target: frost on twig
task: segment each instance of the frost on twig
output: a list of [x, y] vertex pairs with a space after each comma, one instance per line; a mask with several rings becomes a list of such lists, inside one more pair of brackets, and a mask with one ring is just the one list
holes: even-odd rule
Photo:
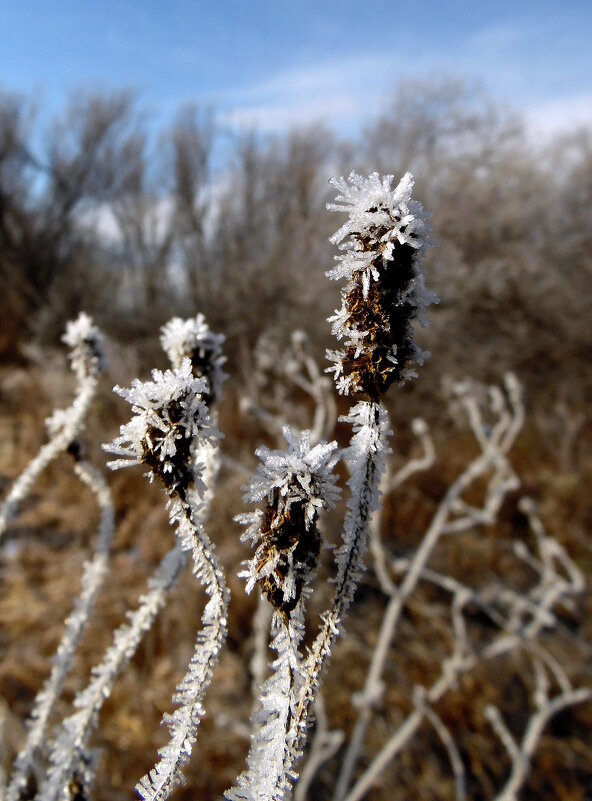
[[289, 731], [289, 747], [286, 753], [286, 771], [292, 771], [292, 765], [301, 755], [306, 740], [309, 717], [320, 683], [323, 669], [331, 651], [335, 639], [340, 632], [343, 618], [351, 602], [363, 568], [362, 560], [367, 546], [369, 518], [379, 503], [378, 488], [384, 469], [387, 448], [386, 443], [387, 424], [386, 413], [379, 405], [360, 402], [350, 413], [347, 419], [354, 426], [354, 434], [345, 458], [351, 473], [348, 483], [350, 494], [343, 533], [343, 543], [335, 554], [338, 572], [331, 607], [322, 616], [320, 632], [315, 639], [303, 665], [301, 682], [298, 692], [298, 700]]
[[333, 757], [340, 747], [344, 739], [344, 733], [340, 730], [330, 731], [322, 694], [318, 693], [315, 703], [315, 728], [305, 764], [300, 774], [294, 793], [294, 801], [306, 801], [309, 789], [316, 773], [324, 763]]
[[62, 688], [85, 627], [91, 614], [94, 603], [108, 570], [109, 550], [114, 528], [114, 514], [110, 490], [101, 473], [84, 459], [78, 458], [74, 468], [77, 475], [94, 493], [101, 511], [101, 517], [94, 556], [84, 567], [81, 581], [82, 591], [74, 610], [67, 619], [64, 633], [56, 654], [50, 676], [36, 697], [31, 714], [26, 742], [16, 759], [6, 797], [8, 801], [18, 801], [25, 787], [38, 751], [46, 744], [49, 719]]
[[104, 372], [106, 365], [103, 337], [100, 331], [87, 314], [81, 312], [76, 320], [68, 322], [66, 332], [61, 339], [70, 347], [69, 356], [72, 370], [76, 377], [76, 394], [71, 406], [66, 409], [56, 410], [46, 421], [49, 439], [23, 472], [15, 481], [0, 508], [0, 537], [3, 535], [11, 518], [16, 515], [20, 504], [26, 496], [42, 471], [61, 453], [67, 450], [70, 444], [82, 430], [85, 418], [95, 394], [99, 377]]
[[[424, 560], [416, 559], [425, 539], [413, 558], [393, 562], [393, 571], [403, 573], [403, 580], [385, 611], [378, 644], [370, 666], [360, 712], [342, 767], [342, 777], [352, 775], [368, 721], [373, 686], [379, 681], [384, 652], [380, 645], [384, 635], [392, 639], [401, 606], [400, 598], [410, 575], [414, 576], [414, 586], [420, 581], [432, 583], [451, 594], [450, 610], [453, 638], [451, 654], [443, 663], [441, 673], [431, 686], [416, 689], [416, 697], [420, 700], [352, 785], [341, 781], [337, 787], [345, 801], [359, 801], [382, 774], [389, 762], [397, 756], [417, 733], [425, 718], [436, 725], [434, 706], [452, 689], [458, 686], [459, 678], [486, 663], [522, 651], [534, 665], [536, 714], [532, 717], [520, 746], [511, 738], [498, 712], [489, 711], [490, 719], [511, 757], [513, 768], [510, 778], [498, 797], [498, 801], [508, 801], [513, 798], [526, 777], [533, 754], [544, 726], [551, 716], [564, 707], [590, 698], [588, 689], [574, 690], [565, 672], [540, 640], [541, 633], [558, 625], [554, 610], [569, 603], [582, 591], [583, 583], [580, 571], [557, 541], [546, 534], [530, 500], [522, 500], [521, 507], [528, 516], [535, 536], [536, 552], [531, 552], [524, 543], [516, 543], [516, 554], [536, 571], [538, 578], [527, 590], [516, 591], [507, 586], [506, 579], [475, 589], [427, 567]], [[465, 617], [469, 605], [481, 611], [489, 621], [488, 640], [471, 640]], [[449, 491], [436, 513], [441, 531], [446, 531], [446, 520], [457, 493]], [[459, 794], [460, 765], [445, 731], [441, 728], [438, 733], [448, 749]], [[476, 476], [480, 472], [470, 465], [456, 483], [456, 487], [468, 487], [466, 475]], [[550, 699], [548, 673], [559, 687], [559, 694]], [[510, 443], [494, 427], [490, 434], [506, 447]], [[492, 463], [498, 466], [504, 462], [499, 453]], [[483, 440], [483, 452], [492, 457], [491, 450]], [[443, 504], [448, 508], [447, 514], [438, 516]], [[508, 418], [505, 431], [512, 430], [512, 421]], [[475, 512], [476, 526], [483, 517]], [[492, 482], [497, 475], [494, 467]]]
[[[382, 543], [378, 525], [374, 526], [372, 534], [372, 550], [375, 557], [375, 568], [382, 588], [390, 598], [382, 619], [376, 647], [373, 652], [363, 690], [359, 695], [358, 714], [343, 760], [334, 795], [335, 801], [340, 801], [345, 797], [363, 747], [367, 729], [377, 702], [383, 691], [382, 676], [388, 653], [406, 602], [427, 570], [427, 565], [436, 547], [444, 535], [492, 522], [507, 492], [517, 487], [518, 480], [506, 456], [522, 426], [524, 415], [519, 384], [511, 374], [506, 379], [507, 398], [492, 388], [489, 393], [497, 419], [493, 426], [485, 426], [475, 386], [465, 382], [455, 385], [456, 394], [466, 414], [481, 451], [475, 460], [471, 462], [446, 492], [414, 554], [407, 560], [398, 560], [396, 572], [404, 574], [396, 585], [388, 570], [386, 553]], [[461, 499], [467, 490], [483, 476], [489, 474], [482, 508], [470, 507]], [[424, 441], [426, 464], [430, 463], [434, 456], [431, 441]], [[425, 427], [420, 425], [417, 433], [425, 438], [427, 434]], [[404, 478], [411, 468], [404, 466], [400, 475]], [[445, 585], [455, 592], [459, 588], [452, 582]]]
[[46, 745], [49, 719], [60, 693], [108, 568], [109, 548], [113, 532], [113, 511], [110, 491], [101, 474], [85, 460], [80, 457], [80, 445], [75, 439], [83, 427], [86, 414], [95, 394], [98, 380], [106, 367], [102, 335], [89, 316], [82, 312], [77, 319], [68, 323], [63, 339], [70, 349], [69, 358], [77, 383], [75, 400], [68, 409], [55, 411], [46, 422], [49, 439], [14, 484], [0, 511], [0, 534], [4, 531], [8, 521], [13, 515], [42, 470], [62, 452], [67, 450], [76, 458], [75, 473], [94, 493], [102, 512], [94, 558], [85, 564], [81, 581], [82, 591], [74, 610], [67, 620], [63, 636], [56, 653], [50, 675], [37, 695], [33, 704], [26, 741], [16, 758], [7, 792], [8, 801], [17, 801], [26, 786], [35, 762]]
[[427, 424], [423, 419], [415, 418], [412, 424], [413, 433], [419, 438], [423, 449], [423, 455], [417, 458], [411, 458], [396, 472], [392, 472], [391, 460], [387, 460], [385, 471], [380, 486], [381, 496], [383, 500], [380, 507], [372, 518], [370, 526], [370, 549], [372, 554], [374, 571], [385, 595], [396, 595], [396, 589], [390, 576], [387, 563], [387, 555], [382, 543], [381, 532], [383, 520], [384, 504], [384, 499], [396, 490], [416, 473], [428, 470], [435, 462], [435, 447]]
[[344, 349], [328, 353], [339, 391], [358, 400], [343, 420], [352, 424], [353, 434], [345, 459], [351, 476], [348, 483], [351, 494], [343, 530], [343, 541], [336, 553], [337, 574], [332, 604], [322, 617], [320, 630], [304, 663], [296, 707], [290, 726], [284, 766], [287, 775], [295, 775], [293, 765], [302, 754], [311, 710], [323, 671], [364, 567], [363, 559], [367, 549], [371, 515], [379, 506], [379, 487], [385, 468], [389, 428], [386, 413], [380, 403], [381, 396], [393, 382], [401, 383], [417, 374], [410, 365], [422, 363], [425, 355], [414, 342], [413, 320], [425, 324], [425, 311], [437, 297], [425, 287], [422, 265], [428, 241], [427, 216], [418, 202], [411, 199], [412, 177], [408, 173], [393, 190], [391, 176], [380, 177], [375, 173], [366, 178], [353, 173], [348, 178], [331, 181], [338, 189], [337, 204], [328, 205], [329, 210], [348, 212], [348, 220], [331, 239], [344, 252], [336, 258], [337, 266], [326, 274], [331, 279], [346, 279], [341, 308], [331, 319], [334, 334], [346, 343]]
[[247, 394], [241, 398], [241, 410], [255, 418], [274, 436], [281, 439], [285, 421], [284, 414], [296, 387], [312, 400], [314, 407], [310, 436], [313, 445], [332, 436], [337, 418], [333, 384], [322, 372], [312, 354], [309, 340], [304, 331], [296, 330], [291, 333], [289, 349], [283, 351], [272, 337], [264, 336], [260, 337], [254, 352], [254, 368]]
[[[227, 624], [228, 590], [212, 544], [204, 531], [200, 517], [201, 501], [206, 487], [199, 473], [203, 466], [196, 462], [198, 451], [211, 445], [219, 436], [210, 419], [202, 394], [213, 389], [211, 371], [208, 377], [195, 378], [190, 359], [185, 357], [178, 368], [164, 373], [153, 371], [153, 382], [135, 382], [130, 390], [119, 390], [132, 405], [135, 416], [122, 430], [121, 436], [114, 442], [113, 451], [120, 456], [126, 456], [149, 467], [151, 477], [158, 477], [169, 497], [169, 514], [182, 550], [192, 555], [194, 573], [204, 587], [209, 598], [202, 616], [202, 625], [188, 669], [172, 698], [179, 708], [164, 717], [170, 733], [170, 742], [159, 751], [160, 761], [136, 786], [142, 798], [163, 801], [183, 779], [182, 768], [189, 760], [200, 719], [204, 713], [202, 703], [226, 636]], [[117, 466], [125, 463], [118, 459]]]
[[554, 716], [571, 706], [588, 701], [592, 698], [592, 691], [587, 688], [572, 689], [570, 686], [551, 698], [549, 682], [545, 668], [539, 661], [535, 661], [535, 689], [534, 696], [535, 706], [527, 725], [520, 743], [517, 742], [504, 721], [499, 709], [494, 706], [488, 706], [485, 711], [486, 716], [510, 758], [512, 768], [507, 782], [496, 796], [494, 801], [517, 801], [519, 793], [530, 771], [532, 758], [540, 742], [544, 729]]
[[254, 503], [266, 502], [264, 508], [236, 517], [248, 528], [242, 538], [258, 543], [255, 555], [241, 575], [247, 579], [247, 592], [257, 585], [276, 610], [272, 620], [273, 648], [279, 653], [272, 665], [272, 675], [261, 685], [259, 706], [252, 721], [254, 727], [246, 770], [238, 777], [236, 786], [227, 791], [226, 797], [232, 801], [243, 799], [282, 799], [289, 786], [289, 774], [285, 768], [287, 735], [293, 715], [301, 661], [299, 646], [304, 630], [303, 622], [304, 602], [311, 590], [310, 583], [322, 544], [317, 522], [319, 510], [333, 507], [339, 495], [333, 470], [338, 459], [337, 443], [319, 443], [311, 448], [309, 431], [296, 436], [286, 427], [284, 434], [288, 447], [284, 452], [262, 448], [256, 451], [262, 463], [245, 496], [246, 501]]
[[201, 709], [200, 699], [205, 691], [225, 633], [226, 589], [209, 542], [202, 528], [211, 501], [212, 487], [217, 471], [216, 431], [202, 397], [220, 365], [219, 354], [207, 377], [195, 378], [188, 357], [174, 371], [154, 372], [152, 382], [134, 382], [130, 390], [119, 390], [132, 404], [135, 416], [109, 448], [119, 457], [114, 466], [142, 463], [149, 467], [151, 478], [156, 477], [163, 483], [170, 500], [171, 522], [176, 523], [179, 542], [164, 558], [151, 579], [137, 609], [128, 614], [128, 622], [118, 629], [102, 663], [93, 670], [90, 685], [75, 699], [74, 706], [78, 711], [66, 721], [53, 747], [50, 770], [38, 797], [46, 799], [61, 799], [72, 776], [85, 776], [88, 739], [96, 723], [101, 706], [110, 693], [115, 680], [166, 602], [167, 594], [185, 563], [187, 549], [193, 554], [197, 571], [212, 596], [201, 619], [204, 625], [188, 673], [175, 696], [181, 707], [167, 719], [171, 727], [172, 741], [155, 770], [143, 780], [144, 791], [165, 798], [182, 778], [181, 768], [188, 759]]
[[299, 662], [298, 648], [302, 631], [300, 604], [295, 609], [288, 625], [278, 612], [274, 613], [271, 630], [272, 634], [271, 646], [277, 653], [277, 658], [272, 662], [272, 674], [263, 684], [260, 690], [259, 706], [251, 721], [251, 743], [247, 761], [247, 769], [237, 777], [236, 785], [225, 792], [225, 798], [231, 801], [282, 801], [290, 786], [284, 767], [286, 733], [293, 710], [294, 688]]
[[124, 666], [134, 654], [143, 636], [151, 627], [158, 613], [165, 605], [168, 592], [186, 561], [179, 545], [167, 553], [148, 582], [147, 590], [141, 597], [137, 609], [127, 613], [127, 621], [114, 632], [113, 641], [107, 650], [101, 663], [93, 668], [89, 684], [74, 700], [74, 713], [63, 722], [53, 743], [50, 755], [50, 767], [37, 796], [38, 801], [69, 801], [67, 787], [73, 775], [86, 776], [84, 768], [87, 760], [89, 738], [97, 723], [100, 710], [105, 700], [110, 695], [115, 681]]

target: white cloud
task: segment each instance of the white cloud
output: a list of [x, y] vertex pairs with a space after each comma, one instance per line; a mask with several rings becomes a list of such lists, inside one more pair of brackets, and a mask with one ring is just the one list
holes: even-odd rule
[[533, 138], [544, 141], [549, 139], [558, 134], [567, 133], [581, 127], [592, 127], [592, 93], [556, 99], [525, 109], [524, 112], [529, 132]]
[[328, 97], [312, 97], [308, 99], [294, 98], [291, 102], [281, 103], [273, 103], [249, 106], [227, 113], [221, 117], [222, 121], [233, 128], [246, 129], [256, 129], [265, 133], [272, 133], [281, 132], [291, 128], [318, 122], [330, 122], [334, 123], [339, 119], [344, 120], [348, 118], [356, 120], [359, 110], [354, 97], [344, 94], [333, 94]]
[[[78, 217], [78, 222], [82, 229], [94, 233], [104, 245], [121, 245], [124, 241], [124, 234], [119, 220], [112, 206], [107, 203], [99, 203], [85, 209]], [[158, 246], [167, 232], [174, 209], [174, 202], [171, 196], [166, 196], [145, 202], [143, 210], [137, 210], [143, 225], [146, 244]]]
[[101, 241], [107, 245], [121, 244], [122, 239], [121, 232], [118, 222], [112, 209], [107, 203], [101, 203], [86, 209], [79, 215], [78, 220], [79, 225], [85, 230], [96, 233]]
[[355, 127], [376, 108], [387, 85], [394, 83], [395, 75], [392, 57], [371, 55], [347, 60], [337, 64], [333, 62], [287, 71], [258, 83], [226, 91], [219, 99], [228, 110], [222, 117], [229, 125], [239, 127], [256, 127], [267, 132], [282, 132], [295, 125], [304, 125], [319, 121], [335, 124], [341, 129]]
[[254, 84], [233, 87], [218, 97], [225, 121], [232, 127], [256, 127], [267, 132], [283, 132], [293, 125], [305, 125], [321, 120], [333, 125], [342, 133], [350, 134], [383, 109], [385, 99], [403, 79], [417, 77], [427, 79], [435, 75], [466, 76], [468, 80], [480, 82], [493, 98], [523, 113], [531, 130], [545, 136], [589, 122], [592, 114], [588, 84], [570, 84], [569, 75], [578, 74], [573, 62], [577, 56], [565, 44], [562, 50], [552, 49], [547, 60], [539, 57], [549, 38], [550, 19], [527, 25], [518, 20], [485, 25], [468, 34], [453, 51], [449, 46], [418, 47], [416, 42], [401, 39], [396, 51], [360, 53], [348, 59], [334, 58], [284, 71]]

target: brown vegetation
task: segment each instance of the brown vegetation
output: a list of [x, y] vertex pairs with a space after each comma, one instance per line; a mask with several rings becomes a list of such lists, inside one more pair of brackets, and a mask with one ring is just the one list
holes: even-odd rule
[[[124, 384], [166, 362], [158, 346], [157, 327], [173, 315], [205, 313], [213, 330], [226, 333], [229, 377], [220, 409], [225, 464], [208, 527], [227, 572], [232, 593], [228, 643], [214, 680], [200, 737], [180, 798], [217, 798], [244, 766], [250, 708], [251, 619], [256, 605], [235, 575], [241, 561], [250, 555], [231, 516], [242, 510], [240, 464], [252, 470], [254, 448], [272, 438], [268, 430], [239, 409], [246, 394], [275, 401], [255, 372], [254, 346], [262, 335], [284, 344], [293, 328], [306, 329], [319, 363], [330, 336], [325, 319], [338, 302], [336, 289], [322, 277], [333, 261], [327, 238], [335, 224], [323, 211], [329, 174], [341, 171], [338, 155], [343, 147], [355, 169], [416, 174], [416, 195], [430, 211], [439, 248], [430, 254], [427, 270], [441, 301], [419, 343], [433, 353], [417, 385], [390, 392], [396, 466], [417, 447], [409, 423], [418, 413], [431, 423], [437, 446], [437, 463], [386, 500], [382, 535], [391, 554], [403, 557], [412, 549], [448, 485], [474, 455], [474, 440], [443, 410], [446, 381], [468, 375], [495, 383], [511, 368], [526, 388], [527, 423], [510, 458], [525, 493], [539, 501], [541, 519], [590, 579], [592, 511], [585, 490], [592, 480], [592, 424], [588, 403], [592, 393], [592, 131], [583, 131], [536, 149], [519, 121], [457, 83], [405, 89], [356, 144], [340, 145], [323, 129], [295, 131], [284, 140], [242, 139], [225, 169], [212, 166], [220, 133], [212, 119], [186, 108], [153, 149], [130, 96], [77, 98], [47, 135], [43, 154], [33, 153], [35, 116], [24, 99], [3, 94], [0, 101], [0, 489], [6, 489], [43, 442], [42, 419], [70, 399], [71, 380], [53, 347], [67, 320], [84, 307], [111, 338], [111, 379], [104, 379], [85, 434], [95, 464], [105, 464], [97, 444], [112, 439], [124, 417], [123, 405], [111, 395], [109, 382]], [[98, 520], [90, 494], [74, 477], [66, 455], [46, 472], [12, 525], [0, 564], [0, 695], [4, 700], [5, 770], [21, 740], [23, 723], [57, 645]], [[104, 708], [96, 744], [103, 754], [96, 799], [132, 798], [134, 782], [151, 767], [165, 735], [157, 726], [191, 653], [204, 601], [187, 570]], [[112, 569], [65, 689], [61, 716], [141, 590], [148, 574], [172, 544], [161, 494], [134, 471], [110, 476], [118, 515]], [[469, 799], [492, 799], [509, 771], [508, 758], [483, 715], [486, 704], [498, 705], [515, 734], [523, 731], [531, 689], [519, 658], [500, 669], [495, 662], [464, 678], [438, 707], [438, 715], [454, 734], [469, 777]], [[434, 587], [422, 586], [405, 612], [385, 678], [387, 694], [368, 732], [368, 754], [375, 752], [410, 709], [413, 687], [434, 677], [449, 647], [448, 599]], [[547, 729], [521, 798], [584, 801], [592, 788], [591, 703], [561, 713]], [[326, 680], [324, 696], [331, 728], [349, 731], [355, 719], [351, 696], [361, 689], [385, 600], [371, 571], [358, 592]], [[517, 494], [509, 494], [496, 525], [461, 535], [441, 551], [434, 566], [479, 587], [500, 574], [518, 586], [529, 577], [511, 565], [508, 542], [529, 536]], [[369, 797], [376, 801], [414, 799], [455, 798], [447, 753], [433, 729], [425, 726], [404, 754], [387, 769]], [[548, 646], [575, 683], [590, 687], [591, 594], [576, 608], [563, 610]], [[285, 380], [274, 396], [285, 422], [310, 427], [313, 413], [305, 394]], [[340, 751], [320, 770], [309, 799], [330, 799], [340, 759]], [[328, 596], [322, 567], [309, 611], [312, 620]]]

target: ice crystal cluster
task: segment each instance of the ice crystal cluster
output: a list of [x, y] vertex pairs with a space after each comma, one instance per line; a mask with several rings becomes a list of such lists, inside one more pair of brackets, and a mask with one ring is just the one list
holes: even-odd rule
[[222, 334], [213, 333], [206, 321], [204, 315], [200, 313], [195, 318], [183, 319], [177, 317], [170, 320], [161, 330], [161, 343], [173, 366], [177, 368], [181, 366], [185, 358], [189, 358], [195, 376], [205, 378], [209, 386], [203, 392], [203, 399], [209, 405], [219, 399], [222, 384], [227, 377], [221, 368], [226, 360], [221, 350], [226, 337]]
[[80, 381], [90, 376], [96, 377], [104, 372], [106, 365], [104, 342], [102, 334], [89, 315], [83, 312], [75, 320], [69, 321], [62, 339], [70, 349], [70, 358], [72, 369]]
[[287, 627], [277, 614], [273, 616], [271, 627], [271, 648], [278, 653], [272, 664], [272, 673], [260, 689], [259, 707], [251, 721], [253, 729], [246, 770], [238, 776], [235, 786], [224, 792], [226, 801], [288, 801], [291, 796], [291, 784], [284, 766], [286, 746], [286, 732], [294, 712], [295, 650], [297, 643], [290, 635], [291, 626]]
[[172, 370], [152, 372], [152, 381], [134, 381], [130, 389], [115, 388], [132, 406], [134, 418], [121, 428], [121, 435], [106, 448], [121, 457], [109, 465], [114, 468], [135, 464], [146, 464], [150, 479], [157, 476], [169, 497], [169, 515], [181, 549], [192, 556], [193, 571], [209, 598], [204, 610], [193, 654], [188, 667], [173, 696], [177, 708], [162, 718], [170, 733], [169, 743], [159, 750], [159, 760], [152, 770], [138, 782], [136, 789], [144, 801], [165, 801], [176, 786], [184, 781], [182, 769], [188, 762], [196, 739], [199, 722], [205, 713], [203, 701], [227, 633], [228, 590], [212, 544], [203, 528], [204, 509], [203, 500], [207, 489], [202, 476], [204, 465], [197, 461], [220, 436], [212, 424], [204, 396], [211, 388], [207, 377], [196, 377], [191, 359], [180, 352], [187, 340], [184, 336], [194, 321], [185, 327], [180, 319], [166, 327], [170, 347], [175, 347]]
[[236, 519], [247, 526], [243, 539], [259, 543], [255, 554], [242, 575], [248, 579], [247, 588], [248, 593], [257, 582], [262, 591], [276, 609], [287, 615], [294, 609], [300, 598], [304, 587], [317, 563], [321, 545], [321, 538], [316, 525], [319, 509], [332, 507], [340, 494], [333, 470], [338, 460], [337, 443], [320, 443], [311, 448], [309, 430], [296, 435], [286, 426], [283, 431], [288, 447], [284, 452], [263, 447], [256, 452], [262, 463], [245, 496], [245, 502], [258, 503], [266, 499], [266, 508], [239, 515]]
[[411, 199], [413, 179], [410, 173], [406, 174], [395, 188], [390, 188], [394, 177], [389, 175], [380, 178], [376, 172], [365, 178], [353, 172], [347, 178], [331, 179], [338, 191], [337, 202], [327, 205], [328, 210], [349, 213], [349, 220], [330, 238], [343, 252], [336, 257], [337, 265], [326, 274], [331, 279], [347, 279], [347, 284], [342, 290], [342, 306], [331, 319], [334, 335], [344, 341], [345, 349], [328, 353], [340, 392], [344, 394], [364, 393], [375, 399], [385, 392], [392, 383], [401, 383], [416, 375], [413, 364], [422, 364], [426, 355], [413, 340], [413, 320], [425, 326], [425, 309], [438, 298], [425, 287], [422, 265], [428, 241], [428, 216], [419, 202]]
[[183, 499], [193, 483], [201, 490], [201, 485], [193, 457], [196, 447], [206, 441], [211, 441], [219, 435], [211, 423], [207, 407], [201, 395], [209, 388], [206, 379], [194, 377], [190, 358], [185, 358], [177, 369], [164, 371], [152, 370], [152, 381], [143, 382], [136, 379], [130, 389], [115, 387], [115, 391], [131, 404], [134, 415], [130, 422], [121, 427], [121, 434], [106, 449], [122, 458], [109, 463], [114, 468], [144, 463], [149, 469], [151, 478], [157, 476], [170, 496], [177, 495]]
[[17, 513], [19, 505], [26, 496], [42, 471], [61, 453], [69, 449], [84, 427], [84, 420], [95, 395], [100, 375], [106, 368], [103, 337], [100, 331], [89, 316], [83, 312], [76, 319], [67, 323], [66, 331], [62, 338], [69, 347], [71, 367], [76, 377], [76, 392], [74, 400], [68, 408], [55, 410], [45, 421], [49, 439], [14, 483], [4, 501], [0, 506], [0, 538], [6, 529], [9, 520]]

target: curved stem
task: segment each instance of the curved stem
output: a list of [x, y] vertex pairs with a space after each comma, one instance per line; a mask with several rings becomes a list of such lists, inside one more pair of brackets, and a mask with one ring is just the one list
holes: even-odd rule
[[172, 700], [181, 706], [171, 714], [165, 715], [163, 719], [169, 728], [171, 738], [169, 743], [159, 751], [160, 760], [150, 772], [135, 787], [142, 798], [152, 801], [164, 801], [182, 780], [181, 768], [189, 761], [192, 748], [197, 736], [198, 723], [205, 713], [202, 702], [209, 684], [227, 633], [227, 609], [229, 601], [229, 594], [211, 542], [203, 530], [198, 518], [198, 511], [188, 503], [172, 502], [170, 518], [178, 520], [177, 535], [184, 551], [191, 552], [194, 564], [193, 571], [210, 597], [202, 616], [202, 628], [198, 635], [193, 655], [186, 673], [176, 690]]
[[348, 511], [344, 525], [343, 544], [337, 552], [338, 573], [332, 606], [322, 617], [322, 627], [313, 644], [302, 671], [303, 676], [299, 692], [299, 696], [288, 736], [289, 746], [286, 755], [285, 769], [289, 774], [293, 763], [300, 757], [307, 735], [307, 723], [321, 679], [321, 675], [335, 640], [340, 631], [342, 620], [351, 602], [363, 568], [363, 557], [368, 547], [369, 520], [378, 503], [378, 488], [384, 469], [387, 427], [386, 414], [379, 404], [374, 402], [362, 402], [352, 409], [347, 419], [354, 423], [355, 433], [352, 439], [347, 458], [351, 473], [348, 483], [352, 493], [348, 505]]
[[55, 657], [51, 674], [36, 697], [31, 714], [27, 739], [15, 762], [12, 778], [7, 792], [6, 801], [17, 801], [26, 785], [36, 754], [45, 741], [50, 715], [59, 696], [96, 598], [107, 572], [109, 553], [114, 527], [114, 514], [110, 490], [101, 473], [84, 460], [75, 464], [75, 471], [81, 480], [95, 493], [101, 512], [98, 538], [93, 559], [85, 564], [81, 583], [82, 591], [74, 611], [67, 620], [66, 627]]
[[185, 563], [185, 555], [178, 545], [167, 553], [148, 583], [148, 590], [141, 598], [139, 607], [128, 615], [128, 621], [115, 631], [112, 644], [107, 650], [102, 663], [93, 669], [91, 682], [75, 699], [74, 706], [78, 711], [65, 720], [59, 733], [54, 742], [50, 758], [51, 766], [37, 796], [37, 801], [61, 801], [64, 790], [74, 772], [78, 770], [85, 756], [88, 739], [97, 722], [100, 709], [111, 693], [116, 678], [135, 652], [144, 635], [151, 627], [157, 615], [165, 605], [168, 593]]
[[80, 382], [77, 388], [77, 393], [72, 405], [61, 413], [63, 424], [55, 431], [46, 444], [42, 446], [38, 453], [14, 482], [0, 509], [0, 539], [5, 532], [9, 522], [17, 513], [20, 504], [26, 496], [41, 473], [59, 454], [65, 451], [82, 428], [83, 422], [96, 391], [97, 379], [95, 375], [89, 375]]
[[[342, 801], [346, 796], [365, 738], [372, 714], [377, 692], [381, 692], [381, 678], [389, 647], [395, 634], [406, 601], [414, 591], [439, 541], [451, 528], [450, 519], [456, 504], [469, 486], [491, 469], [507, 474], [514, 480], [503, 482], [499, 488], [496, 483], [497, 471], [488, 486], [488, 493], [485, 505], [490, 503], [490, 495], [494, 496], [496, 507], [500, 505], [507, 490], [514, 486], [515, 477], [505, 455], [513, 443], [521, 428], [523, 421], [522, 407], [519, 402], [519, 390], [511, 384], [512, 390], [509, 394], [512, 405], [512, 413], [504, 407], [500, 413], [498, 422], [487, 437], [484, 433], [479, 408], [473, 395], [467, 392], [463, 393], [463, 401], [468, 413], [473, 431], [482, 448], [482, 453], [463, 471], [449, 488], [437, 509], [421, 542], [411, 559], [400, 587], [392, 587], [391, 596], [382, 620], [377, 646], [374, 650], [362, 694], [359, 712], [350, 738], [334, 793], [334, 801]], [[480, 517], [473, 516], [469, 518], [470, 526], [482, 522]], [[494, 491], [489, 489], [495, 483]]]

